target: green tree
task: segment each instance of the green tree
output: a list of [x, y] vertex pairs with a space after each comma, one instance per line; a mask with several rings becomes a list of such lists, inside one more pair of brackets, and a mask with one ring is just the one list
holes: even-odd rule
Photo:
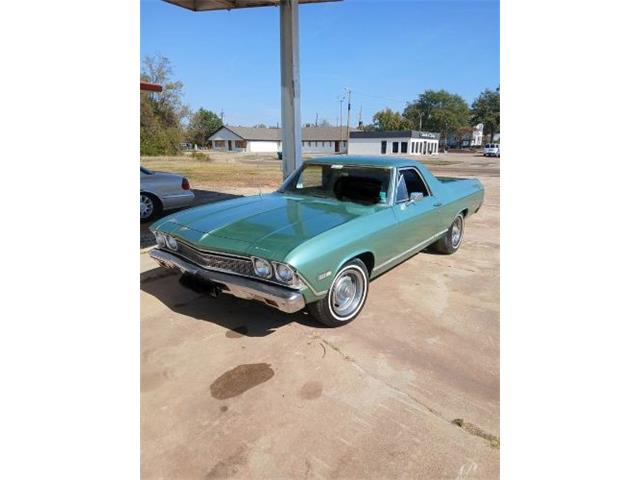
[[499, 132], [500, 128], [500, 93], [499, 88], [495, 90], [485, 89], [474, 101], [471, 108], [471, 119], [474, 124], [482, 123], [484, 126], [484, 131], [489, 131], [490, 135], [490, 142], [493, 141], [494, 133]]
[[159, 55], [144, 57], [141, 75], [141, 80], [159, 84], [163, 87], [162, 92], [140, 92], [140, 155], [172, 155], [178, 153], [180, 149], [180, 143], [184, 135], [182, 123], [188, 112], [187, 108], [182, 102], [182, 82], [172, 80], [173, 71], [169, 59]]
[[470, 113], [468, 104], [461, 96], [442, 90], [426, 90], [424, 93], [420, 94], [417, 100], [408, 104], [404, 112], [404, 117], [409, 120], [412, 128], [419, 129], [420, 125], [420, 119], [422, 116], [422, 131], [438, 132], [442, 134], [442, 139], [446, 141], [447, 135], [452, 132], [462, 127], [468, 126]]
[[222, 121], [217, 114], [209, 110], [201, 108], [191, 115], [189, 123], [187, 127], [186, 138], [192, 143], [202, 146], [206, 144], [213, 132], [222, 126]]
[[374, 120], [373, 127], [376, 130], [390, 130], [394, 131], [401, 130], [405, 130], [411, 128], [410, 122], [399, 113], [394, 111], [389, 108], [387, 108], [374, 114], [373, 119]]

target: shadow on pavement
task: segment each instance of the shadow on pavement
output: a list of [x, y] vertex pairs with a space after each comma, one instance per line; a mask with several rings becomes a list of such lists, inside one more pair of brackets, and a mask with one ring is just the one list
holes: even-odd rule
[[[191, 208], [197, 206], [240, 197], [240, 195], [231, 194], [213, 191], [196, 189], [192, 189], [195, 195], [194, 203], [190, 207], [185, 208]], [[140, 224], [140, 249], [146, 248], [155, 245], [155, 240], [153, 235], [149, 230], [149, 226], [158, 219], [152, 221]], [[160, 218], [167, 216], [184, 209], [172, 210], [164, 213]]]
[[182, 286], [179, 282], [179, 274], [163, 277], [141, 282], [141, 290], [158, 299], [172, 311], [202, 321], [214, 323], [228, 329], [227, 336], [232, 337], [238, 336], [263, 337], [274, 333], [278, 328], [293, 322], [313, 328], [327, 328], [318, 322], [305, 310], [291, 314], [285, 314], [258, 302], [239, 299], [227, 294], [222, 293], [216, 298], [206, 295], [198, 294]]

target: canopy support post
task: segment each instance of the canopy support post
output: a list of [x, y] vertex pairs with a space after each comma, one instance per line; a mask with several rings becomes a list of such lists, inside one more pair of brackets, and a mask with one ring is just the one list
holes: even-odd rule
[[298, 0], [280, 0], [280, 52], [281, 74], [281, 112], [282, 136], [283, 178], [287, 178], [294, 170], [302, 164], [302, 140], [300, 106], [299, 42]]

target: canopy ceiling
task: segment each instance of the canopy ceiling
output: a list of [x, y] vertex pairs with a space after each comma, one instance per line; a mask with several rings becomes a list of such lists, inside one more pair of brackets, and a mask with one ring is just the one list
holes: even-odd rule
[[[239, 8], [261, 7], [268, 6], [277, 6], [281, 2], [278, 0], [163, 0], [163, 1], [195, 11], [224, 10], [229, 10]], [[343, 0], [298, 0], [299, 4], [319, 3], [341, 1]]]

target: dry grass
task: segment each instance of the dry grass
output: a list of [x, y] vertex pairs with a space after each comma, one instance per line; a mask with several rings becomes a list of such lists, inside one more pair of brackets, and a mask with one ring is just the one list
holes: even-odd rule
[[168, 157], [141, 157], [141, 165], [151, 170], [174, 173], [186, 176], [193, 186], [213, 188], [222, 185], [226, 187], [271, 187], [275, 188], [281, 184], [282, 180], [281, 162], [255, 155], [240, 158], [230, 155], [224, 158], [212, 155], [209, 160], [198, 160], [188, 156]]
[[[253, 187], [276, 188], [282, 183], [281, 161], [277, 159], [276, 154], [262, 154], [234, 152], [203, 152], [206, 158], [195, 158], [188, 154], [180, 156], [141, 157], [141, 164], [151, 170], [175, 173], [186, 176], [193, 186], [214, 189], [221, 186], [229, 188], [248, 188]], [[459, 164], [464, 162], [453, 158], [444, 160], [438, 157], [417, 157], [415, 158], [428, 166], [442, 166]], [[310, 158], [305, 155], [304, 159]]]

